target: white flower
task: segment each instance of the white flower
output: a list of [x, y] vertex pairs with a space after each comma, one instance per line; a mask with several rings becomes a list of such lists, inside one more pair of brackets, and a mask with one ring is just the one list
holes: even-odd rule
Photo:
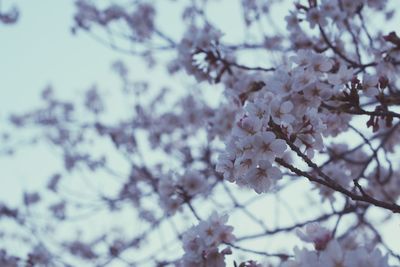
[[[312, 94], [312, 87], [311, 87], [303, 92], [305, 93], [303, 94], [297, 94], [292, 97], [292, 102], [294, 106], [294, 110], [292, 112], [294, 115], [295, 113], [297, 118], [301, 118], [304, 114], [305, 115], [309, 108], [314, 108], [318, 107], [321, 101], [319, 98], [315, 97], [309, 97], [308, 94]], [[306, 93], [307, 91], [307, 96], [305, 95]]]
[[342, 85], [346, 84], [352, 79], [353, 75], [353, 69], [349, 68], [348, 69], [345, 65], [341, 65], [337, 73], [335, 74], [328, 74], [328, 81], [330, 84], [338, 86], [338, 85]]
[[296, 246], [294, 249], [294, 259], [292, 259], [286, 262], [281, 266], [284, 267], [320, 267], [318, 258], [318, 254], [314, 251], [309, 251], [305, 249], [300, 249]]
[[345, 260], [344, 262], [344, 266], [355, 267], [389, 267], [388, 260], [388, 255], [384, 256], [382, 256], [381, 252], [377, 249], [374, 250], [370, 252], [365, 249], [364, 247], [361, 247], [347, 253], [346, 254]]
[[182, 204], [184, 203], [183, 199], [176, 195], [171, 196], [161, 197], [160, 200], [161, 205], [167, 214], [173, 214], [180, 209]]
[[320, 104], [320, 99], [324, 100], [328, 100], [332, 95], [334, 91], [334, 89], [328, 84], [320, 82], [316, 82], [304, 89], [304, 96], [309, 99], [316, 98], [318, 98], [313, 101], [317, 104], [312, 107], [318, 107]]
[[258, 134], [257, 134], [254, 139], [254, 147], [257, 151], [257, 153], [260, 157], [262, 159], [267, 160], [271, 162], [276, 158], [274, 157], [281, 157], [286, 149], [287, 147], [286, 143], [284, 140], [280, 139], [276, 139], [275, 135], [271, 132], [263, 132]]
[[246, 179], [247, 184], [259, 194], [263, 193], [268, 191], [273, 184], [282, 177], [282, 174], [278, 167], [274, 167], [269, 161], [263, 160], [259, 162], [258, 167], [252, 167], [246, 175], [245, 179]]
[[320, 257], [320, 261], [327, 267], [336, 267], [345, 266], [343, 265], [345, 253], [342, 249], [339, 243], [335, 240], [331, 240], [328, 244], [325, 250], [321, 251]]
[[237, 146], [237, 148], [240, 152], [240, 157], [247, 158], [254, 158], [256, 153], [255, 149], [255, 145], [254, 142], [255, 136], [248, 136], [238, 140], [236, 144]]
[[182, 240], [183, 246], [185, 253], [185, 258], [191, 261], [192, 261], [196, 262], [201, 261], [201, 257], [202, 253], [204, 247], [202, 239], [199, 237], [197, 232], [195, 228], [192, 228], [183, 235]]
[[325, 16], [321, 13], [319, 9], [315, 8], [312, 8], [307, 11], [306, 17], [309, 23], [310, 23], [310, 27], [313, 29], [316, 25], [323, 27], [327, 25], [327, 21]]
[[234, 159], [228, 158], [230, 157], [226, 154], [221, 154], [219, 157], [218, 162], [216, 165], [216, 171], [223, 174], [224, 179], [225, 179], [232, 182], [234, 181]]
[[379, 92], [377, 87], [378, 83], [378, 77], [374, 75], [364, 74], [363, 76], [362, 85], [363, 91], [365, 95], [371, 97], [377, 95]]
[[199, 235], [202, 237], [206, 245], [207, 246], [211, 246], [225, 242], [231, 242], [234, 240], [234, 236], [232, 235], [233, 227], [224, 224], [228, 221], [228, 215], [218, 215], [215, 211], [207, 221], [200, 222], [198, 226]]
[[269, 121], [270, 114], [270, 110], [268, 104], [265, 100], [261, 98], [258, 98], [253, 101], [248, 103], [245, 107], [244, 109], [246, 110], [250, 117], [254, 117], [264, 121]]
[[224, 256], [229, 253], [229, 249], [225, 249], [219, 252], [218, 248], [220, 244], [232, 242], [234, 241], [234, 237], [232, 233], [233, 227], [226, 224], [228, 217], [226, 214], [221, 216], [214, 212], [207, 220], [201, 221], [198, 225], [191, 228], [183, 234], [183, 248], [185, 252], [181, 262], [182, 266], [200, 266], [221, 267], [225, 266]]
[[209, 217], [208, 220], [211, 223], [217, 226], [218, 227], [222, 226], [228, 222], [229, 216], [226, 214], [221, 214], [221, 215], [214, 211]]
[[237, 124], [233, 129], [233, 130], [232, 134], [239, 137], [244, 137], [249, 135], [253, 135], [258, 132], [261, 128], [262, 127], [262, 123], [260, 120], [255, 117], [250, 117], [246, 116], [242, 118], [241, 118]]
[[320, 54], [313, 54], [311, 57], [311, 63], [314, 71], [319, 72], [326, 72], [330, 71], [333, 65], [332, 64], [331, 60], [325, 56], [324, 56]]
[[291, 112], [293, 108], [293, 105], [291, 101], [288, 101], [282, 102], [278, 99], [274, 99], [271, 103], [271, 116], [273, 121], [278, 124], [288, 124], [294, 121], [295, 118], [290, 114], [290, 110]]
[[199, 234], [204, 242], [206, 246], [212, 246], [216, 243], [217, 239], [218, 229], [216, 226], [217, 225], [212, 224], [208, 221], [204, 221], [199, 224]]
[[293, 78], [292, 77], [288, 75], [287, 71], [281, 70], [277, 70], [276, 72], [276, 76], [273, 76], [268, 82], [268, 88], [270, 88], [270, 90], [276, 94], [284, 96], [290, 95], [291, 94], [293, 90], [297, 89], [298, 88], [294, 86]]
[[291, 56], [291, 60], [299, 66], [305, 68], [311, 65], [312, 60], [312, 56], [313, 54], [310, 50], [306, 50], [302, 49], [303, 50], [298, 51], [296, 55], [292, 57]]
[[307, 69], [308, 70], [300, 70], [296, 72], [294, 83], [296, 88], [296, 91], [301, 91], [308, 87], [309, 86], [316, 81], [317, 77], [315, 72]]
[[220, 228], [217, 235], [217, 241], [221, 243], [230, 243], [234, 241], [235, 240], [235, 236], [232, 234], [233, 230], [233, 227], [231, 226], [227, 226], [223, 227], [220, 227]]
[[324, 250], [316, 251], [304, 249], [294, 248], [294, 257], [282, 265], [284, 267], [391, 267], [388, 263], [388, 255], [384, 256], [381, 253], [378, 249], [368, 249], [364, 247], [356, 247], [358, 248], [349, 247], [342, 243], [341, 244], [336, 240], [331, 240], [329, 242]]
[[286, 28], [289, 30], [295, 29], [299, 29], [300, 28], [299, 24], [299, 20], [296, 13], [292, 11], [285, 17], [286, 24]]
[[200, 173], [196, 171], [187, 171], [183, 176], [181, 180], [183, 188], [187, 194], [188, 193], [191, 197], [201, 192], [206, 188], [207, 184], [205, 177]]
[[253, 157], [245, 157], [241, 156], [243, 157], [238, 157], [235, 161], [234, 165], [236, 173], [240, 176], [248, 172], [250, 169], [255, 167], [256, 165], [256, 159]]
[[340, 31], [344, 30], [346, 26], [345, 25], [345, 20], [348, 18], [345, 12], [343, 12], [339, 9], [336, 9], [331, 13], [329, 15], [333, 23], [333, 25], [335, 25], [339, 31]]
[[328, 16], [333, 17], [331, 16], [337, 12], [340, 12], [340, 9], [337, 7], [339, 6], [336, 0], [322, 0], [321, 3], [320, 7], [321, 13], [324, 16]]
[[306, 225], [304, 229], [304, 230], [297, 229], [296, 232], [299, 238], [304, 241], [307, 242], [313, 243], [316, 249], [319, 250], [323, 250], [331, 239], [332, 238], [331, 233], [329, 230], [323, 227], [318, 223], [311, 223], [307, 225]]
[[170, 196], [171, 195], [175, 192], [176, 188], [174, 181], [169, 177], [163, 177], [165, 178], [161, 178], [158, 183], [158, 191], [160, 195]]

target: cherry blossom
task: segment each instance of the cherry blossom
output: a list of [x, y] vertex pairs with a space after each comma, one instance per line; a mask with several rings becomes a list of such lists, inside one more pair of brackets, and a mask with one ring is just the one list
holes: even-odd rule
[[[109, 89], [98, 82], [67, 100], [60, 96], [56, 85], [46, 86], [39, 98], [39, 107], [11, 114], [0, 135], [0, 154], [5, 161], [20, 157], [30, 148], [35, 155], [19, 164], [21, 171], [34, 165], [47, 172], [42, 188], [34, 188], [24, 184], [18, 205], [0, 201], [0, 217], [5, 227], [0, 234], [5, 245], [0, 248], [0, 266], [11, 266], [227, 266], [250, 267], [272, 266], [331, 267], [397, 266], [400, 257], [394, 234], [387, 231], [396, 227], [396, 216], [400, 211], [400, 172], [397, 160], [400, 139], [399, 102], [400, 34], [394, 26], [398, 20], [398, 6], [385, 0], [261, 1], [257, 0], [225, 1], [104, 1], [77, 0], [71, 33], [79, 37], [88, 36], [122, 57], [110, 66], [118, 82]], [[14, 24], [19, 16], [18, 10], [1, 3], [0, 24]], [[297, 247], [290, 239], [297, 235], [305, 244]], [[53, 162], [44, 161], [39, 154], [48, 151]], [[42, 175], [32, 172], [30, 180]]]
[[234, 241], [234, 237], [232, 234], [233, 227], [226, 225], [228, 217], [224, 215], [221, 216], [214, 212], [208, 219], [209, 220], [202, 221], [197, 225], [188, 230], [183, 236], [183, 246], [185, 253], [182, 259], [182, 266], [194, 266], [203, 265], [219, 267], [220, 266], [225, 266], [224, 256], [231, 253], [226, 249], [219, 251], [218, 247], [222, 244]]
[[362, 86], [364, 94], [370, 97], [371, 97], [378, 94], [379, 92], [377, 87], [378, 83], [378, 79], [376, 76], [372, 75], [364, 74], [362, 81]]
[[346, 266], [350, 267], [369, 266], [377, 267], [380, 266], [393, 266], [388, 264], [388, 255], [384, 256], [377, 247], [369, 251], [366, 247], [348, 248], [340, 243], [337, 239], [333, 239], [332, 240], [328, 230], [315, 224], [306, 227], [306, 233], [298, 232], [300, 238], [307, 242], [311, 241], [317, 243], [323, 240], [324, 246], [320, 247], [316, 247], [317, 251], [309, 250], [304, 248], [300, 250], [297, 246], [294, 250], [294, 259], [291, 259], [282, 265], [286, 267], [303, 266], [314, 266], [318, 267], [327, 266]]

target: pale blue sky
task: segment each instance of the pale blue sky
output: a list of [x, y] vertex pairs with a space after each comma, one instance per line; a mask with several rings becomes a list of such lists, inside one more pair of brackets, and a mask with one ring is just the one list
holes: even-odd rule
[[111, 84], [114, 76], [110, 72], [110, 61], [117, 59], [120, 55], [113, 51], [100, 45], [83, 33], [73, 36], [69, 30], [73, 24], [73, 1], [67, 0], [34, 0], [24, 1], [20, 0], [15, 2], [20, 7], [21, 15], [17, 24], [9, 26], [0, 25], [0, 40], [1, 44], [0, 55], [0, 71], [1, 75], [0, 84], [0, 113], [2, 117], [6, 111], [21, 111], [35, 104], [39, 99], [39, 92], [48, 84], [52, 84], [59, 93], [68, 95], [85, 88], [95, 81], [107, 87]]
[[[0, 24], [0, 115], [1, 123], [0, 130], [4, 130], [5, 122], [11, 112], [23, 113], [33, 108], [40, 107], [40, 93], [49, 83], [54, 87], [56, 94], [64, 98], [77, 99], [76, 95], [80, 94], [92, 84], [97, 82], [103, 88], [114, 88], [119, 82], [110, 70], [110, 63], [121, 56], [117, 53], [100, 45], [83, 33], [73, 36], [70, 29], [73, 24], [74, 1], [66, 0], [19, 0], [14, 2], [20, 10], [20, 18], [16, 24], [5, 26]], [[2, 165], [0, 199], [13, 202], [20, 200], [20, 189], [32, 190], [34, 186], [41, 187], [37, 179], [47, 178], [50, 173], [55, 170], [54, 161], [49, 151], [28, 150], [14, 158], [4, 158], [0, 159]]]

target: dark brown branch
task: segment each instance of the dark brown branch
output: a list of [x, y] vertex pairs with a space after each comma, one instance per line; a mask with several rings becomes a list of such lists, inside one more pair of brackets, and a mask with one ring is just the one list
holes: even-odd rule
[[300, 152], [305, 158], [307, 158], [306, 163], [316, 171], [323, 179], [318, 178], [293, 166], [293, 165], [289, 164], [280, 158], [276, 158], [276, 162], [282, 166], [290, 170], [300, 176], [306, 177], [311, 181], [325, 186], [335, 191], [339, 192], [355, 201], [365, 202], [375, 206], [383, 208], [391, 211], [394, 213], [400, 213], [400, 206], [396, 204], [392, 203], [388, 203], [383, 201], [378, 200], [365, 193], [365, 191], [363, 195], [359, 195], [355, 193], [348, 190], [332, 180], [330, 177], [323, 173], [321, 169], [314, 163], [305, 156], [305, 155]]
[[325, 32], [321, 26], [319, 26], [319, 29], [322, 37], [326, 44], [331, 48], [333, 52], [341, 58], [348, 63], [353, 67], [364, 69], [368, 67], [374, 66], [378, 64], [376, 62], [372, 62], [367, 64], [358, 63], [355, 61], [350, 59], [340, 51], [341, 50], [334, 45], [333, 45], [327, 36]]
[[249, 235], [238, 238], [235, 240], [238, 242], [246, 240], [260, 238], [268, 235], [272, 235], [283, 232], [288, 232], [300, 227], [302, 227], [308, 224], [316, 222], [320, 222], [325, 221], [336, 215], [343, 216], [343, 215], [351, 213], [355, 211], [357, 207], [355, 206], [349, 206], [342, 210], [337, 212], [333, 212], [329, 214], [325, 214], [314, 219], [305, 221], [288, 227], [278, 228], [273, 230], [267, 231], [257, 234]]

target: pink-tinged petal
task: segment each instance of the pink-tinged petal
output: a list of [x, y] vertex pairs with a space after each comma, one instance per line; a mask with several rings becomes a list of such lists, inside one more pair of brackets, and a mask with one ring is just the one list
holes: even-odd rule
[[272, 142], [270, 146], [272, 150], [277, 154], [275, 155], [280, 157], [283, 154], [287, 147], [286, 142], [283, 140], [279, 139]]
[[332, 66], [332, 63], [329, 61], [326, 61], [324, 62], [320, 65], [319, 70], [323, 72], [329, 72], [327, 71], [331, 70]]
[[278, 180], [282, 178], [282, 174], [279, 168], [278, 168], [274, 166], [269, 169], [268, 170], [268, 176], [269, 178]]
[[288, 101], [287, 101], [283, 103], [282, 104], [280, 109], [282, 113], [286, 113], [290, 112], [293, 108], [293, 106], [292, 102]]
[[269, 143], [273, 140], [275, 139], [275, 135], [271, 132], [263, 132], [261, 138], [262, 136], [262, 141], [265, 143]]
[[258, 164], [261, 169], [267, 170], [272, 167], [272, 165], [269, 161], [265, 160], [263, 160], [259, 161], [259, 164]]
[[295, 117], [290, 114], [287, 114], [282, 117], [282, 121], [286, 123], [292, 123], [295, 119]]

